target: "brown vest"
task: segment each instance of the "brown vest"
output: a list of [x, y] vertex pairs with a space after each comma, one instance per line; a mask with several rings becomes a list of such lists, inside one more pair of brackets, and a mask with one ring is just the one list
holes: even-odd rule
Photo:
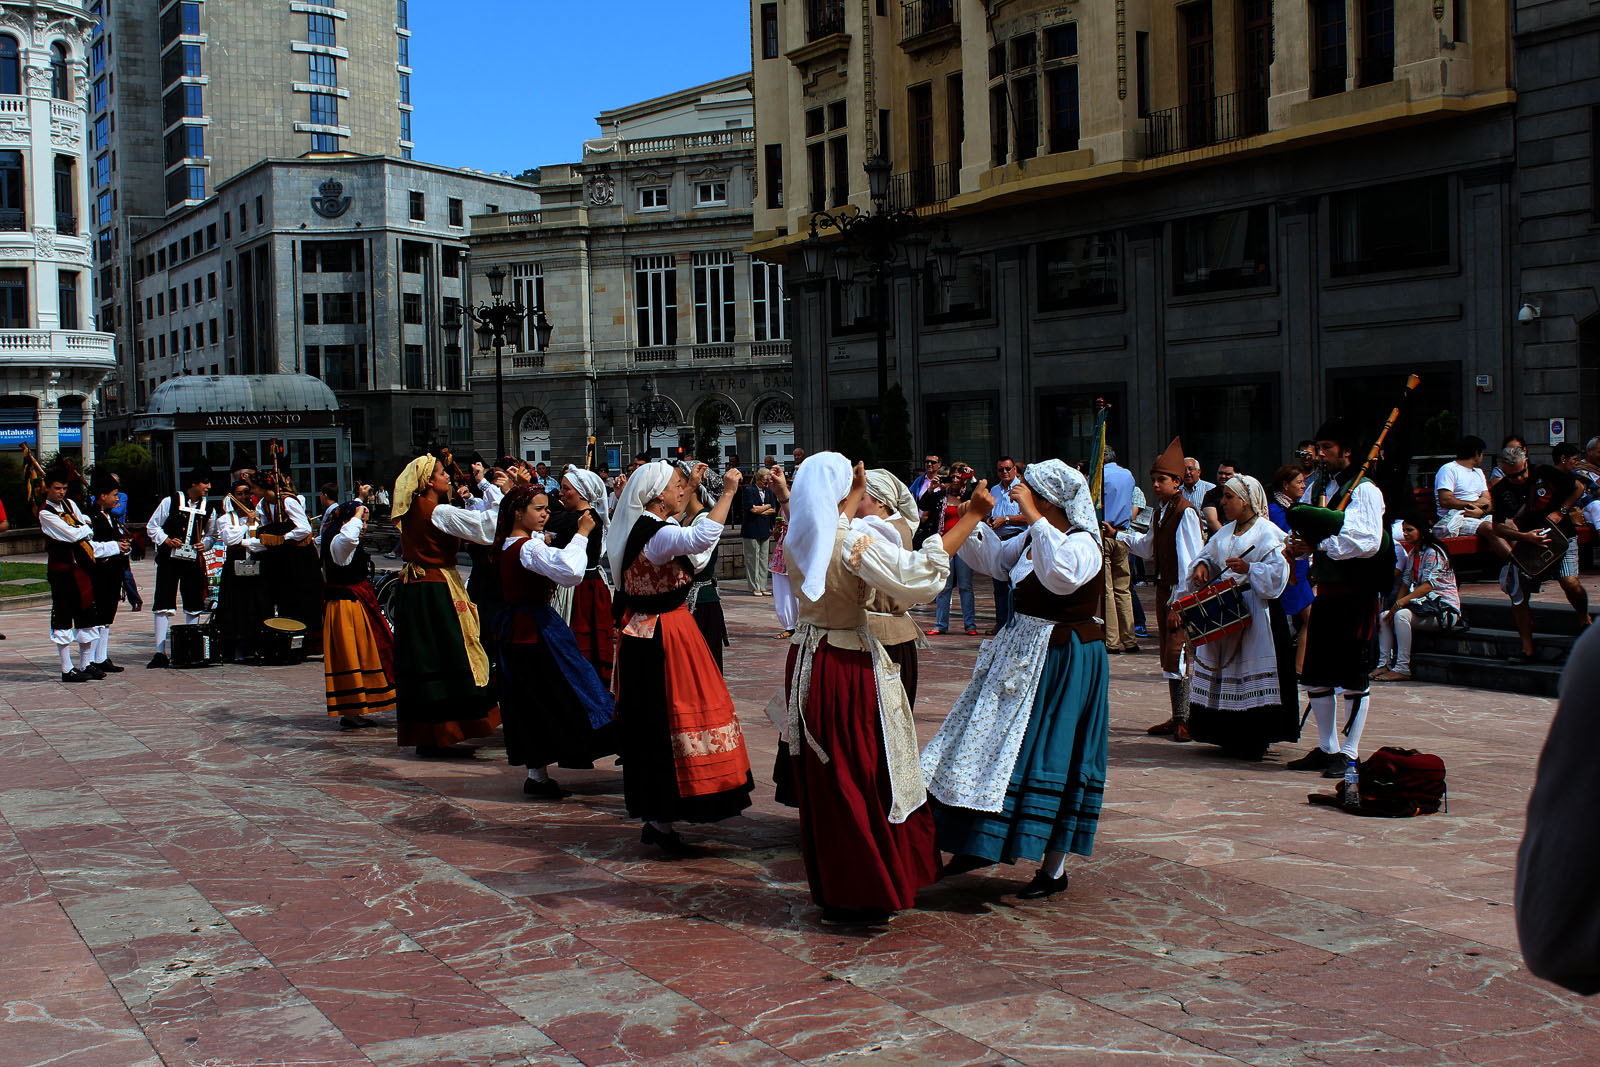
[[1018, 613], [1057, 623], [1049, 641], [1052, 647], [1068, 644], [1072, 633], [1076, 633], [1081, 642], [1103, 641], [1105, 636], [1104, 620], [1100, 617], [1105, 593], [1105, 572], [1103, 568], [1087, 582], [1072, 593], [1064, 595], [1053, 593], [1044, 586], [1035, 573], [1031, 573], [1016, 586], [1013, 593], [1013, 608]]
[[429, 495], [417, 498], [401, 519], [401, 553], [404, 561], [418, 566], [442, 568], [455, 566], [461, 547], [460, 539], [445, 533], [433, 525], [431, 519], [438, 502]]

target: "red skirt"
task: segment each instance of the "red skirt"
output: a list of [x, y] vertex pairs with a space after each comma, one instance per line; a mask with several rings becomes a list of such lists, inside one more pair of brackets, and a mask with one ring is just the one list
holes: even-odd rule
[[[836, 907], [897, 910], [913, 906], [917, 890], [937, 880], [940, 862], [931, 810], [925, 803], [902, 824], [891, 824], [887, 817], [891, 802], [889, 777], [881, 731], [875, 680], [869, 652], [834, 649], [824, 641], [814, 656], [809, 696], [802, 711], [808, 731], [831, 760], [823, 764], [801, 737], [791, 740], [800, 817], [802, 851], [814, 902]], [[789, 685], [793, 684], [799, 646], [793, 646], [789, 658]]]
[[615, 659], [617, 634], [612, 614], [612, 593], [602, 578], [591, 573], [573, 591], [569, 625], [576, 639], [580, 652], [595, 669], [604, 687], [611, 688], [613, 663]]

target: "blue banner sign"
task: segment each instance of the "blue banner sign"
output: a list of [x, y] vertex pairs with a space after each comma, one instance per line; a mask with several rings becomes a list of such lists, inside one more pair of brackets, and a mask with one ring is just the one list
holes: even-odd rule
[[0, 449], [19, 449], [25, 445], [31, 448], [37, 448], [37, 429], [33, 426], [0, 426]]

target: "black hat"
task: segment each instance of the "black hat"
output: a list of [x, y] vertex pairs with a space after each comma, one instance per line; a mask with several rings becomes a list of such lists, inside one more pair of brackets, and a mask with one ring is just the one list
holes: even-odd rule
[[58, 462], [51, 465], [45, 473], [45, 484], [63, 483], [69, 485], [74, 480], [68, 467], [63, 463]]
[[90, 485], [91, 494], [97, 496], [120, 489], [111, 471], [97, 467], [92, 475]]
[[1331, 416], [1319, 427], [1314, 436], [1315, 441], [1334, 441], [1347, 452], [1354, 451], [1357, 437], [1354, 425], [1342, 416]]
[[508, 472], [519, 465], [520, 461], [511, 456], [507, 455], [500, 458], [495, 465], [501, 469]]
[[487, 467], [490, 465], [488, 460], [478, 451], [475, 450], [467, 460], [469, 466], [473, 463], [478, 463]]
[[183, 483], [186, 488], [202, 482], [209, 483], [213, 481], [213, 473], [209, 465], [202, 463], [190, 469]]

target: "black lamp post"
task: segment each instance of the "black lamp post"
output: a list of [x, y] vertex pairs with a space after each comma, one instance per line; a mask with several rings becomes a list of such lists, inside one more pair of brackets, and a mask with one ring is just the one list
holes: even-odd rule
[[653, 429], [658, 426], [665, 427], [676, 423], [676, 410], [670, 402], [657, 394], [654, 380], [649, 380], [642, 386], [639, 399], [627, 405], [625, 412], [642, 439], [642, 451], [648, 451]]
[[[505, 414], [503, 391], [503, 349], [526, 316], [533, 314], [537, 350], [542, 351], [548, 347], [554, 329], [541, 307], [528, 309], [515, 302], [507, 302], [502, 298], [507, 271], [497, 264], [486, 272], [493, 302], [464, 309], [464, 313], [473, 323], [479, 354], [486, 354], [492, 349], [495, 354], [496, 436], [496, 457], [506, 455]], [[458, 335], [461, 324], [457, 322], [452, 333]]]
[[877, 354], [877, 385], [880, 409], [878, 441], [882, 442], [882, 405], [888, 390], [887, 323], [888, 279], [902, 257], [914, 280], [922, 279], [931, 253], [942, 284], [953, 282], [959, 248], [951, 242], [947, 233], [935, 244], [925, 223], [912, 211], [889, 207], [891, 163], [885, 158], [877, 155], [865, 163], [873, 209], [869, 212], [813, 213], [809, 236], [800, 244], [805, 272], [815, 278], [823, 273], [829, 245], [819, 234], [819, 229], [837, 229], [842, 239], [833, 249], [831, 259], [835, 278], [842, 287], [853, 283], [859, 266], [869, 272], [873, 288]]

